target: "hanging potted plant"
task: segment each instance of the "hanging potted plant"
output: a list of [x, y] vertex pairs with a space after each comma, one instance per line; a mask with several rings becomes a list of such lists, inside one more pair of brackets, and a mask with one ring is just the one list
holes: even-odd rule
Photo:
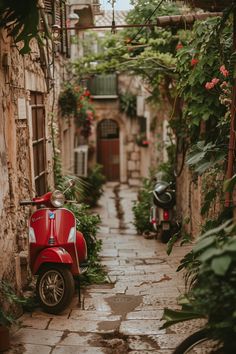
[[62, 116], [68, 116], [72, 114], [75, 114], [77, 110], [77, 105], [78, 95], [73, 86], [68, 84], [62, 92], [60, 93], [59, 100], [58, 102], [61, 109], [61, 112]]

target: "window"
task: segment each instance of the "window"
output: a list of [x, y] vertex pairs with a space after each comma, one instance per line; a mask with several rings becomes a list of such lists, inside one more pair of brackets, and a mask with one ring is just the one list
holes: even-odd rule
[[138, 117], [138, 118], [140, 133], [147, 134], [147, 121], [146, 117]]
[[98, 75], [92, 78], [88, 84], [88, 87], [92, 95], [98, 97], [96, 96], [103, 98], [117, 98], [117, 78], [116, 74], [109, 74], [105, 75]]
[[68, 34], [66, 29], [67, 23], [68, 5], [66, 5], [65, 1], [61, 0], [44, 0], [45, 9], [45, 13], [46, 13], [49, 25], [51, 26], [54, 24], [56, 24], [60, 26], [62, 30], [61, 29], [60, 46], [60, 52], [67, 55], [69, 58], [70, 54], [70, 51], [68, 39]]
[[33, 151], [34, 171], [34, 175], [36, 194], [40, 195], [44, 194], [47, 190], [47, 182], [46, 159], [46, 148], [45, 125], [45, 110], [44, 105], [43, 94], [34, 92], [31, 92], [31, 101], [30, 103], [32, 111], [32, 129]]

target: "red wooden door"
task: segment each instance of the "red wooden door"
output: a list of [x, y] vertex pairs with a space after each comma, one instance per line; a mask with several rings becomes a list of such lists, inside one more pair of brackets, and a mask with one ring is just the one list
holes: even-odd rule
[[97, 154], [98, 152], [97, 159], [98, 163], [103, 166], [103, 172], [106, 177], [108, 181], [119, 181], [120, 177], [120, 160], [119, 137], [119, 127], [116, 121], [107, 119], [100, 122], [98, 126], [97, 135]]

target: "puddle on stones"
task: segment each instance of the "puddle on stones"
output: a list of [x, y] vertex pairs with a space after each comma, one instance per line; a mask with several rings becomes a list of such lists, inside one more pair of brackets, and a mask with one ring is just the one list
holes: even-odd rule
[[[115, 295], [105, 299], [111, 309], [113, 317], [114, 315], [121, 316], [121, 320], [124, 320], [127, 314], [131, 312], [142, 303], [142, 296], [138, 296], [121, 294], [120, 294]], [[117, 328], [117, 321], [104, 321], [98, 324], [98, 329], [100, 330], [104, 330], [111, 329], [113, 326], [113, 329]], [[110, 322], [110, 326], [108, 323]]]

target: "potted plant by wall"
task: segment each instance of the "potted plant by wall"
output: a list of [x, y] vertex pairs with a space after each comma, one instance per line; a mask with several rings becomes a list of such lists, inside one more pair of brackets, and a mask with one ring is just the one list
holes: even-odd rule
[[137, 145], [141, 147], [148, 147], [150, 143], [145, 133], [141, 133], [137, 135], [136, 140]]
[[10, 336], [9, 331], [10, 325], [14, 323], [16, 318], [17, 308], [16, 304], [23, 304], [27, 301], [24, 298], [18, 297], [15, 293], [13, 289], [9, 284], [2, 280], [0, 280], [0, 352], [8, 350], [10, 346]]

